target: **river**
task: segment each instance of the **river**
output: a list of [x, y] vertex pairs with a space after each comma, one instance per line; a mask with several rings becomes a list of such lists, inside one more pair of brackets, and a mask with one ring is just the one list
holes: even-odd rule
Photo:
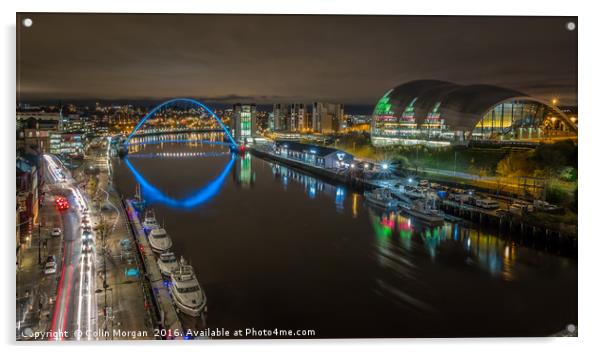
[[474, 228], [447, 223], [438, 227], [423, 225], [410, 218], [376, 210], [367, 205], [361, 194], [343, 186], [336, 186], [298, 171], [248, 155], [232, 159], [223, 146], [205, 143], [167, 143], [140, 147], [126, 159], [113, 158], [113, 183], [125, 196], [132, 197], [138, 182], [142, 184], [143, 195], [173, 238], [175, 252], [190, 261], [208, 297], [208, 324], [210, 328], [315, 330], [317, 338], [500, 336], [549, 336], [577, 322], [577, 263], [575, 259], [562, 257], [519, 245], [505, 238]]

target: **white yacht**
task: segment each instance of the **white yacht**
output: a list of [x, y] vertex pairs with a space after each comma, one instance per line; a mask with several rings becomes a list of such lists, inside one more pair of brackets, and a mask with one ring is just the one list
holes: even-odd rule
[[444, 213], [440, 210], [435, 207], [434, 203], [434, 199], [428, 200], [418, 200], [414, 201], [412, 205], [408, 207], [404, 207], [405, 212], [411, 216], [415, 217], [418, 219], [431, 223], [439, 223], [444, 221]]
[[364, 192], [364, 196], [367, 200], [369, 202], [375, 205], [385, 208], [396, 208], [400, 203], [393, 197], [388, 189], [384, 188], [378, 188], [371, 191]]
[[142, 225], [144, 229], [148, 231], [149, 230], [158, 229], [159, 225], [156, 219], [155, 214], [153, 210], [150, 209], [146, 211], [143, 223]]
[[194, 273], [193, 267], [189, 265], [188, 266], [183, 259], [180, 266], [171, 276], [170, 288], [173, 299], [178, 309], [185, 314], [195, 317], [200, 316], [203, 311], [206, 311], [206, 297]]
[[151, 230], [148, 237], [149, 242], [152, 249], [156, 252], [160, 253], [168, 251], [172, 245], [172, 241], [164, 228], [157, 228]]
[[173, 252], [165, 252], [161, 253], [157, 262], [160, 270], [162, 274], [169, 277], [175, 271], [179, 269], [180, 264], [177, 259]]

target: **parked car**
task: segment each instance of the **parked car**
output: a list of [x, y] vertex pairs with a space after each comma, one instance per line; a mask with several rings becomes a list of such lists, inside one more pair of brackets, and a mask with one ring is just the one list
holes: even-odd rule
[[495, 209], [499, 208], [499, 203], [496, 201], [490, 198], [485, 198], [487, 199], [476, 199], [475, 201], [475, 205], [482, 208], [487, 209]]
[[514, 214], [521, 215], [525, 213], [532, 212], [534, 211], [533, 205], [525, 202], [519, 201], [515, 201], [514, 203], [510, 205], [509, 210], [510, 212]]
[[562, 212], [563, 208], [560, 206], [548, 203], [548, 202], [540, 200], [535, 200], [533, 204], [534, 208], [537, 210], [551, 213]]
[[460, 203], [469, 203], [471, 196], [467, 194], [461, 193], [451, 194], [450, 192], [449, 197], [450, 199]]
[[505, 217], [510, 215], [510, 212], [507, 210], [503, 209], [499, 209], [495, 211], [495, 214], [499, 217]]
[[53, 228], [51, 232], [51, 236], [56, 237], [60, 237], [62, 234], [62, 230], [60, 228], [56, 227], [54, 228]]

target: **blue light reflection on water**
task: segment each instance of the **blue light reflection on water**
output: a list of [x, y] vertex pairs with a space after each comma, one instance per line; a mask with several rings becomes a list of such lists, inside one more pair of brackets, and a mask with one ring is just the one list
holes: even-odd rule
[[233, 166], [236, 159], [236, 155], [232, 154], [230, 159], [218, 176], [203, 187], [186, 197], [181, 199], [172, 198], [166, 195], [159, 189], [146, 180], [142, 174], [134, 167], [127, 157], [124, 160], [127, 166], [141, 188], [141, 191], [145, 199], [150, 202], [157, 202], [174, 208], [189, 209], [199, 206], [212, 198], [219, 192], [224, 183], [226, 178]]
[[[547, 255], [528, 256], [533, 251], [469, 226], [446, 223], [442, 226], [423, 224], [404, 214], [384, 212], [365, 203], [361, 195], [292, 169], [251, 157], [258, 183], [245, 191], [223, 182], [211, 219], [201, 220], [196, 212], [166, 211], [168, 223], [179, 225], [176, 251], [188, 256], [196, 269], [206, 269], [210, 263], [212, 272], [203, 271], [198, 275], [207, 279], [233, 279], [231, 275], [240, 273], [261, 280], [257, 287], [273, 291], [255, 291], [256, 286], [245, 281], [231, 282], [226, 287], [215, 281], [207, 281], [209, 298], [222, 309], [232, 307], [237, 313], [237, 319], [215, 312], [211, 326], [237, 327], [241, 323], [250, 323], [259, 316], [267, 323], [281, 324], [284, 317], [287, 325], [297, 325], [296, 319], [307, 315], [306, 308], [329, 309], [327, 316], [312, 315], [311, 320], [322, 325], [335, 313], [339, 319], [332, 323], [332, 328], [345, 328], [340, 333], [347, 335], [354, 328], [344, 315], [357, 298], [366, 305], [368, 316], [361, 318], [363, 323], [379, 323], [378, 336], [389, 328], [391, 335], [399, 335], [391, 328], [403, 328], [404, 321], [396, 322], [398, 318], [412, 316], [408, 330], [417, 327], [421, 334], [433, 328], [431, 319], [444, 324], [435, 328], [455, 328], [472, 325], [474, 319], [495, 317], [500, 320], [477, 325], [489, 333], [512, 327], [516, 316], [532, 308], [528, 314], [543, 313], [547, 305], [534, 302], [525, 307], [524, 298], [538, 297], [558, 287], [558, 283], [539, 273], [551, 265], [560, 273], [564, 274]], [[331, 297], [310, 297], [310, 303], [273, 312], [256, 305], [262, 301], [281, 301], [282, 273], [264, 271], [281, 267], [284, 253], [295, 269], [307, 269], [307, 261], [302, 257], [295, 258], [300, 246], [321, 250], [315, 253], [316, 267], [286, 285], [301, 283], [314, 294], [324, 290], [324, 279], [338, 279], [328, 282], [327, 290]], [[238, 213], [237, 226], [210, 240], [197, 237], [199, 227], [221, 229], [221, 222], [231, 222], [231, 208], [240, 208], [240, 197], [255, 203], [265, 200], [266, 193], [286, 195], [288, 213], [296, 215], [320, 208], [319, 213], [311, 214], [316, 222], [306, 223], [304, 217], [281, 218], [276, 216], [273, 225], [258, 222], [256, 213]], [[282, 215], [282, 204], [275, 200], [261, 204], [260, 215]], [[468, 304], [503, 303], [517, 298], [516, 312], [508, 311], [509, 306], [490, 306], [484, 316], [483, 306], [464, 306]], [[134, 181], [141, 181], [128, 163], [120, 164], [131, 195], [133, 188], [130, 172], [135, 176]], [[142, 173], [156, 161], [129, 159]], [[358, 296], [345, 303], [350, 287], [356, 286], [358, 279], [366, 282], [356, 288]], [[538, 320], [542, 323], [567, 322], [553, 314]], [[183, 177], [160, 172], [157, 178], [169, 185], [170, 178], [178, 179]], [[290, 298], [290, 303], [301, 303], [309, 298], [305, 292]], [[561, 291], [553, 291], [559, 304], [571, 303]], [[357, 211], [335, 215], [331, 213], [334, 206]], [[203, 168], [214, 161], [192, 159], [191, 163]], [[462, 308], [464, 322], [458, 323], [457, 317], [447, 315]], [[236, 176], [239, 161], [234, 161], [232, 168], [235, 182], [242, 178]], [[541, 268], [532, 266], [531, 259], [544, 260]], [[242, 271], [232, 266], [232, 259], [245, 266]], [[147, 174], [146, 178], [161, 188], [160, 182]], [[346, 305], [333, 307], [332, 297]], [[354, 277], [344, 278], [350, 269], [356, 270]], [[430, 308], [435, 308], [435, 313], [423, 315]], [[234, 247], [232, 242], [251, 247]], [[544, 333], [547, 329], [539, 328], [535, 333]], [[173, 191], [182, 193], [177, 184]], [[323, 215], [329, 216], [322, 221], [318, 217]], [[327, 268], [334, 271], [323, 275]], [[216, 173], [203, 181], [217, 177]]]

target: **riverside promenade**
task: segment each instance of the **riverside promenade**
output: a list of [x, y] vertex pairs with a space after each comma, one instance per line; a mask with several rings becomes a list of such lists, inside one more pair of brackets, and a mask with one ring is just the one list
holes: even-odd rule
[[[158, 267], [155, 256], [148, 241], [142, 226], [137, 212], [132, 205], [131, 201], [126, 200], [125, 203], [126, 214], [130, 222], [138, 247], [139, 252], [143, 260], [145, 272], [145, 276], [152, 289], [153, 301], [157, 311], [162, 329], [166, 329], [166, 333], [183, 333], [183, 326], [179, 319], [168, 288]], [[182, 339], [180, 335], [175, 335], [175, 339]]]

